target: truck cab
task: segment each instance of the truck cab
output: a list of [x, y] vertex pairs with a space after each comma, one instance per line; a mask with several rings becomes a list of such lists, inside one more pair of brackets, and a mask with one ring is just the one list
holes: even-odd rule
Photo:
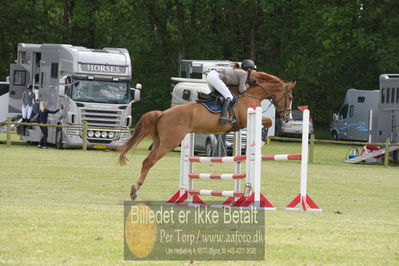
[[[63, 44], [32, 44], [20, 43], [18, 47], [18, 57], [15, 64], [11, 64], [10, 73], [11, 78], [10, 87], [10, 100], [9, 109], [10, 113], [17, 113], [21, 111], [21, 95], [28, 84], [33, 84], [38, 100], [47, 102], [50, 110], [54, 110], [63, 105], [64, 109], [54, 115], [49, 115], [49, 124], [55, 124], [67, 126], [81, 126], [86, 122], [88, 127], [87, 136], [89, 148], [105, 148], [114, 149], [122, 145], [130, 134], [129, 128], [132, 122], [131, 109], [133, 103], [139, 101], [141, 85], [139, 83], [133, 90], [130, 86], [131, 80], [131, 64], [128, 50], [121, 48], [113, 48], [93, 49]], [[55, 128], [49, 127], [48, 142], [55, 144], [60, 148], [66, 148], [81, 147], [83, 142], [82, 138], [83, 134], [82, 129], [76, 128]], [[37, 142], [40, 138], [40, 131], [37, 126], [24, 132], [21, 138], [26, 141]]]
[[371, 135], [370, 127], [372, 126], [373, 117], [376, 117], [378, 108], [379, 92], [378, 90], [358, 90], [354, 88], [347, 90], [343, 104], [338, 112], [339, 113], [333, 113], [332, 119], [334, 120], [330, 124], [330, 129], [331, 139], [336, 140], [345, 140], [368, 141]]

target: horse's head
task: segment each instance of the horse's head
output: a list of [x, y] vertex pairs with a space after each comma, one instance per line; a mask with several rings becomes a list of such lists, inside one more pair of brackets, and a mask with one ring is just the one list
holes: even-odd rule
[[292, 109], [292, 99], [293, 101], [292, 90], [296, 84], [295, 80], [294, 82], [289, 82], [284, 84], [280, 90], [271, 98], [273, 104], [275, 105], [277, 113], [279, 114], [280, 119], [286, 122], [291, 119], [292, 115], [291, 113]]
[[287, 122], [291, 117], [291, 113], [292, 101], [293, 97], [292, 94], [292, 90], [295, 86], [297, 82], [285, 82], [278, 78], [272, 75], [262, 72], [255, 72], [252, 76], [252, 78], [256, 83], [263, 91], [263, 99], [270, 99], [276, 109], [277, 113], [281, 119]]

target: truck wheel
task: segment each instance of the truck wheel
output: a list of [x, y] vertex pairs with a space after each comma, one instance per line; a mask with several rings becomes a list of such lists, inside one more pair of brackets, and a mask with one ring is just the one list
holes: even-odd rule
[[210, 140], [211, 139], [207, 139], [205, 147], [205, 153], [207, 157], [211, 157], [212, 156], [213, 148], [212, 144]]
[[62, 130], [61, 128], [57, 128], [56, 131], [56, 148], [59, 149], [63, 149], [63, 145], [62, 141], [63, 139], [62, 134]]
[[335, 131], [334, 130], [331, 134], [331, 138], [332, 140], [336, 140], [337, 142], [338, 138], [338, 133]]

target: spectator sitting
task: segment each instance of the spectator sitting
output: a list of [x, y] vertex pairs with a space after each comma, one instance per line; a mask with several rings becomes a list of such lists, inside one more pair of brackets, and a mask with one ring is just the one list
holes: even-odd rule
[[[22, 98], [22, 104], [23, 102], [22, 109], [22, 122], [30, 122], [31, 117], [32, 113], [33, 106], [35, 101], [35, 95], [33, 91], [32, 92], [33, 87], [32, 85], [28, 85], [26, 89], [23, 93]], [[23, 134], [25, 134], [25, 132], [26, 126], [23, 126]]]

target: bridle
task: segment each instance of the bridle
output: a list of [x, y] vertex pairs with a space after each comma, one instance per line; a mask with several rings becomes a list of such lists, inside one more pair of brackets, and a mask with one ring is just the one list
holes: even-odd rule
[[[286, 117], [288, 113], [292, 111], [292, 110], [293, 109], [286, 105], [289, 101], [289, 94], [290, 92], [288, 84], [285, 84], [284, 89], [284, 93], [277, 101], [274, 96], [274, 94], [271, 99], [271, 101], [278, 111], [279, 109], [278, 114], [281, 118], [282, 117], [281, 114], [284, 113], [284, 116], [286, 120], [288, 120]], [[279, 104], [280, 102], [284, 97], [284, 100], [285, 106], [283, 106]], [[263, 88], [262, 85], [261, 87]]]
[[[268, 99], [270, 99], [272, 104], [276, 107], [277, 114], [281, 117], [282, 117], [281, 114], [284, 113], [284, 117], [288, 114], [286, 113], [292, 111], [292, 109], [287, 106], [283, 106], [279, 104], [284, 98], [285, 102], [285, 105], [287, 105], [289, 98], [289, 94], [290, 92], [288, 84], [285, 84], [284, 88], [284, 92], [282, 96], [278, 99], [275, 98], [275, 97], [270, 91], [267, 87], [265, 87], [258, 83], [255, 84], [265, 90], [268, 94], [269, 95], [271, 95], [271, 98]], [[247, 94], [249, 93], [245, 93], [241, 95], [250, 97], [255, 98], [260, 102], [263, 101], [258, 97], [253, 95]]]

